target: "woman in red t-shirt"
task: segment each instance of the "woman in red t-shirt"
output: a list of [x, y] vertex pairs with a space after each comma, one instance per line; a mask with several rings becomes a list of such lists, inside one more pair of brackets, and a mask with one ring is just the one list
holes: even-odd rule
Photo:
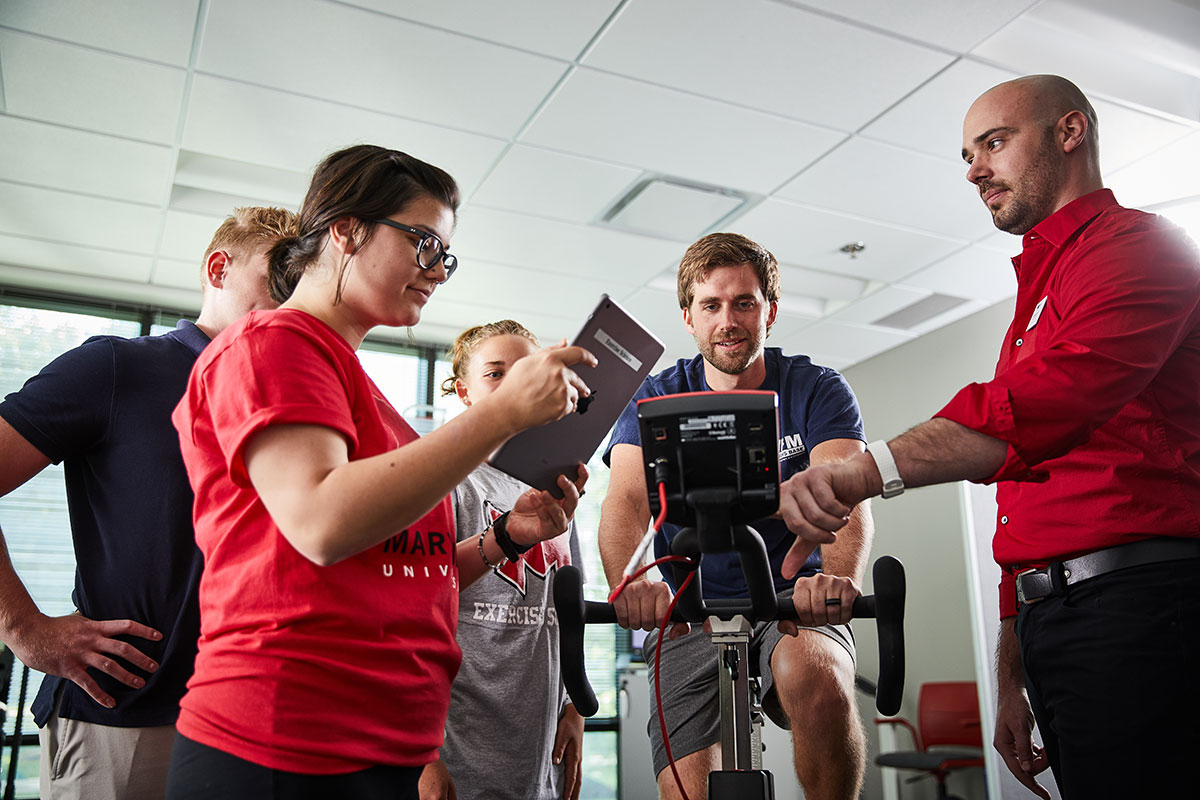
[[168, 798], [416, 798], [421, 767], [436, 758], [460, 653], [454, 639], [459, 588], [517, 549], [565, 532], [586, 476], [559, 479], [563, 500], [532, 489], [484, 535], [457, 545], [449, 493], [511, 435], [569, 414], [588, 389], [568, 366], [595, 360], [579, 347], [557, 347], [523, 358], [498, 390], [426, 437], [418, 437], [390, 406], [359, 365], [355, 351], [373, 326], [414, 326], [435, 289], [455, 271], [457, 259], [447, 251], [458, 202], [458, 188], [447, 173], [402, 153], [364, 144], [332, 154], [318, 167], [299, 215], [299, 236], [281, 241], [271, 252], [271, 294], [283, 303], [279, 310], [254, 312], [218, 336], [199, 358], [174, 418], [195, 497], [195, 534], [206, 563], [200, 586], [202, 628], [194, 676], [183, 699], [168, 788]]

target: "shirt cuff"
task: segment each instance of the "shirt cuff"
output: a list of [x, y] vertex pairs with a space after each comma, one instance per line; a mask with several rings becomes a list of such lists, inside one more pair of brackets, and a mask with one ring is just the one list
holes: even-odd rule
[[1017, 601], [1015, 576], [1006, 570], [1002, 570], [999, 586], [999, 615], [1001, 620], [1017, 615]]
[[990, 484], [1003, 480], [1026, 481], [1045, 481], [1048, 474], [1030, 468], [1021, 458], [1016, 449], [1019, 442], [1009, 394], [1006, 388], [993, 382], [982, 384], [970, 384], [962, 389], [934, 416], [948, 419], [1008, 444], [1005, 461], [991, 476], [975, 482], [983, 484]]

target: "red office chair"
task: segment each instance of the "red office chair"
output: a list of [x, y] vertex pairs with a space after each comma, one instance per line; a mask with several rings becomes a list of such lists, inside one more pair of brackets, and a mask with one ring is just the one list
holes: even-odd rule
[[883, 753], [876, 758], [876, 764], [888, 767], [923, 771], [929, 774], [916, 776], [910, 782], [931, 775], [937, 780], [939, 800], [960, 800], [948, 794], [945, 785], [946, 776], [954, 770], [984, 766], [982, 737], [977, 689], [975, 682], [931, 682], [922, 685], [918, 702], [919, 731], [907, 720], [899, 717], [874, 719], [877, 724], [897, 724], [905, 726], [912, 734], [917, 751]]

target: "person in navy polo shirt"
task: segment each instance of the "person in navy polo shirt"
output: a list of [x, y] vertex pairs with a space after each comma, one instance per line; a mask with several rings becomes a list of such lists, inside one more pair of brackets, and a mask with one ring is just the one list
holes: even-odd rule
[[163, 797], [179, 702], [192, 671], [199, 629], [197, 587], [203, 565], [192, 530], [192, 496], [170, 415], [183, 394], [193, 363], [212, 337], [253, 309], [274, 307], [267, 286], [266, 250], [295, 227], [294, 214], [275, 208], [239, 208], [218, 228], [204, 257], [202, 310], [195, 324], [183, 320], [169, 333], [132, 339], [97, 336], [54, 360], [0, 406], [0, 495], [11, 492], [53, 462], [63, 464], [77, 566], [73, 599], [78, 613], [60, 617], [42, 615], [16, 574], [0, 536], [0, 637], [28, 667], [47, 673], [31, 709], [40, 730], [41, 798], [103, 800]]
[[[781, 507], [793, 531], [819, 541], [838, 528], [853, 504], [873, 495], [893, 496], [910, 487], [964, 479], [997, 485], [998, 516], [993, 550], [1001, 569], [997, 728], [993, 743], [1016, 778], [1040, 797], [1050, 797], [1036, 778], [1049, 764], [1064, 798], [1193, 797], [1195, 756], [1200, 750], [1200, 684], [1194, 674], [1200, 659], [1200, 254], [1181, 229], [1154, 215], [1121, 207], [1100, 179], [1096, 112], [1077, 86], [1059, 76], [1035, 75], [1000, 84], [976, 99], [964, 121], [962, 157], [997, 228], [1022, 236], [1023, 252], [1013, 260], [1017, 278], [1016, 309], [991, 382], [966, 386], [930, 421], [839, 466], [810, 471], [791, 487]], [[1030, 740], [1034, 718], [1044, 741], [1044, 751]]]
[[[602, 507], [598, 541], [609, 586], [616, 586], [650, 519], [636, 415], [636, 401], [652, 396], [714, 390], [772, 390], [780, 397], [780, 478], [786, 482], [813, 464], [840, 462], [864, 451], [863, 427], [857, 401], [841, 375], [802, 356], [786, 356], [777, 348], [764, 348], [764, 341], [776, 316], [780, 287], [778, 264], [771, 252], [743, 236], [716, 232], [697, 241], [684, 254], [678, 272], [678, 296], [685, 326], [695, 339], [701, 354], [648, 378], [616, 424], [605, 459], [611, 466], [610, 486]], [[848, 623], [868, 554], [873, 531], [869, 509], [865, 503], [852, 512], [844, 533], [819, 553], [809, 544], [805, 561], [786, 568], [782, 560], [797, 539], [779, 519], [754, 523], [766, 544], [777, 591], [792, 591], [801, 623], [763, 623], [754, 628], [751, 657], [759, 659], [765, 711], [780, 725], [793, 727], [795, 768], [809, 800], [857, 797], [863, 776], [865, 741], [854, 698], [855, 649]], [[715, 648], [706, 634], [688, 634], [683, 623], [674, 627], [661, 655], [662, 705], [671, 732], [670, 745], [688, 797], [705, 797], [708, 772], [719, 767], [718, 665]], [[666, 582], [643, 579], [630, 583], [614, 603], [620, 625], [634, 629], [653, 630], [664, 617], [675, 587], [668, 570]], [[744, 597], [749, 594], [735, 554], [705, 556], [701, 568], [705, 597]], [[655, 715], [649, 725], [660, 797], [679, 797]], [[656, 555], [664, 555], [677, 528], [666, 524], [655, 543]], [[647, 662], [653, 666], [656, 637], [651, 636], [645, 646]]]

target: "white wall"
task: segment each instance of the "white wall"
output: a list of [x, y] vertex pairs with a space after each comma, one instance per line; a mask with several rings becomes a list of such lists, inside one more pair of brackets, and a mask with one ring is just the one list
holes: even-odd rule
[[[962, 494], [957, 484], [908, 490], [900, 498], [873, 501], [876, 534], [872, 559], [886, 553], [898, 557], [906, 567], [908, 594], [906, 610], [906, 680], [902, 715], [915, 722], [917, 693], [921, 683], [934, 680], [976, 680], [977, 642], [972, 622], [964, 536]], [[868, 440], [891, 438], [932, 416], [966, 383], [990, 379], [1011, 312], [1011, 302], [1004, 302], [844, 371], [861, 404]], [[873, 678], [878, 674], [874, 624], [866, 621], [854, 625], [859, 654], [859, 673]], [[952, 776], [950, 790], [967, 798], [984, 798], [982, 775], [968, 773]], [[872, 721], [876, 714], [868, 699], [862, 698], [861, 706], [871, 748], [870, 759], [878, 752], [878, 738]], [[882, 777], [871, 762], [863, 796], [874, 800], [884, 797]], [[903, 788], [902, 798], [933, 797], [932, 780]], [[983, 663], [991, 663], [991, 644], [985, 644]], [[898, 733], [899, 744], [908, 745], [908, 736]], [[984, 742], [990, 741], [990, 731], [984, 731]]]

